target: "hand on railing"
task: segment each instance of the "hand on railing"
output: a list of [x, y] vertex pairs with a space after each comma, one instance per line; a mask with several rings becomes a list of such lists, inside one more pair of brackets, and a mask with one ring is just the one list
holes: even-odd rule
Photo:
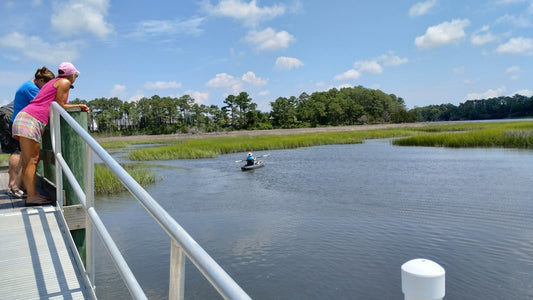
[[85, 112], [90, 113], [90, 110], [88, 106], [84, 104], [80, 104], [76, 106], [80, 107], [82, 112]]

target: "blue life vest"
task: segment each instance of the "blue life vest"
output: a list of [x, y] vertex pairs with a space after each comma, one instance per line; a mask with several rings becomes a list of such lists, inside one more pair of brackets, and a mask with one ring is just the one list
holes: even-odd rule
[[247, 161], [247, 165], [252, 166], [250, 165], [254, 165], [254, 158], [252, 156], [248, 156], [246, 160]]

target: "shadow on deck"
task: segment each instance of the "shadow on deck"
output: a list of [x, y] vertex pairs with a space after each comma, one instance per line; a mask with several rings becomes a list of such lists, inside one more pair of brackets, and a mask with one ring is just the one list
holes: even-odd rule
[[0, 271], [0, 299], [88, 299], [87, 293], [80, 276], [81, 272], [77, 267], [65, 236], [68, 232], [61, 225], [56, 208], [50, 205], [25, 207], [25, 200], [11, 197], [7, 194], [8, 178], [7, 169], [1, 167], [0, 172]]

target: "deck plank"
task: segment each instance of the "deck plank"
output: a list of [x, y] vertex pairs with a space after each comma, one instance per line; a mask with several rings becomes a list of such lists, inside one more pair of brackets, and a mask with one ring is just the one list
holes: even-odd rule
[[0, 299], [89, 299], [74, 258], [67, 241], [62, 232], [58, 214], [54, 207], [50, 205], [34, 207], [19, 207], [21, 200], [15, 199], [8, 199], [5, 188], [7, 184], [7, 173], [0, 173], [0, 283]]

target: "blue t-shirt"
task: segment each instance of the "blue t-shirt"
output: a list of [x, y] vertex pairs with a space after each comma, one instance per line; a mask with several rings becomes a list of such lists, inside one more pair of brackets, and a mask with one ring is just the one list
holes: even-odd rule
[[37, 86], [33, 81], [29, 80], [22, 84], [17, 91], [15, 95], [14, 104], [14, 109], [12, 117], [10, 122], [13, 122], [17, 114], [30, 103], [31, 100], [33, 100], [40, 90]]

